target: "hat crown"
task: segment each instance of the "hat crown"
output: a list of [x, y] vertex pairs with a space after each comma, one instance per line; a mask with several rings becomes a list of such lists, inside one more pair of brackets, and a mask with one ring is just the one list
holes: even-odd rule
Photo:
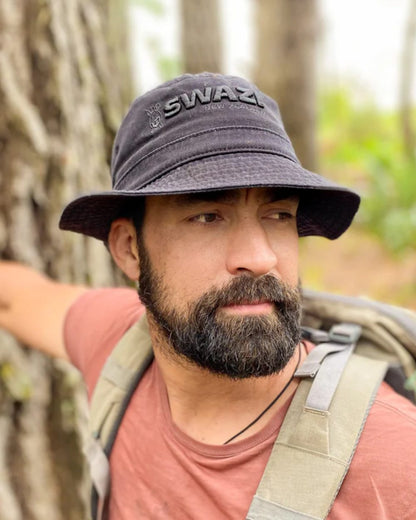
[[[114, 143], [111, 170], [114, 189], [136, 189], [144, 186], [174, 168], [198, 158], [237, 151], [268, 151], [272, 153], [281, 153], [292, 160], [297, 161], [293, 147], [285, 131], [277, 103], [248, 81], [239, 77], [208, 73], [202, 73], [197, 75], [185, 74], [158, 87], [137, 98], [132, 104], [120, 127]], [[156, 171], [152, 171], [153, 162], [151, 158], [157, 152], [159, 156], [159, 166]], [[181, 146], [187, 138], [186, 153], [180, 153]], [[261, 131], [269, 133], [269, 138], [265, 138]], [[232, 137], [226, 130], [233, 129]]]

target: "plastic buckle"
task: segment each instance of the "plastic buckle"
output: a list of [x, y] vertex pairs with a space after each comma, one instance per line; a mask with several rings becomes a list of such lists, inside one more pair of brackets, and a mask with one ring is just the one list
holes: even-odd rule
[[328, 342], [329, 338], [329, 334], [325, 331], [304, 326], [302, 326], [302, 338], [312, 342], [312, 343], [317, 344], [321, 343]]
[[329, 332], [329, 339], [334, 342], [342, 344], [349, 344], [356, 343], [360, 337], [362, 332], [362, 327], [359, 325], [351, 323], [343, 323], [332, 326]]

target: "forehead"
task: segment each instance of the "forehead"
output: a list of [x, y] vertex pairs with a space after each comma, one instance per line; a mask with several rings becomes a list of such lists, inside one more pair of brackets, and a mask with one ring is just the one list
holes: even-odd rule
[[221, 190], [183, 194], [164, 196], [160, 196], [160, 202], [175, 207], [182, 207], [207, 202], [215, 202], [231, 204], [251, 198], [260, 203], [266, 203], [288, 199], [298, 200], [294, 190], [278, 188], [271, 188], [265, 187], [263, 188], [250, 188], [226, 190]]

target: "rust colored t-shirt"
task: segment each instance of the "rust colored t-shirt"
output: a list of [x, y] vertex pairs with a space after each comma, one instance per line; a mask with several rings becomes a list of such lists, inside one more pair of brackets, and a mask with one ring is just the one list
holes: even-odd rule
[[[155, 362], [145, 374], [133, 396], [120, 428], [111, 456], [111, 472], [112, 484], [110, 506], [110, 520], [208, 520], [241, 520], [245, 518], [288, 406], [278, 411], [261, 431], [244, 440], [223, 446], [208, 445], [195, 441], [177, 428], [171, 419], [165, 386]], [[383, 384], [372, 407], [349, 471], [328, 517], [329, 520], [416, 520], [416, 407]], [[100, 289], [86, 292], [73, 305], [67, 315], [64, 332], [66, 347], [72, 361], [83, 374], [90, 396], [106, 358], [122, 335], [140, 316], [144, 311], [135, 291], [128, 289]]]

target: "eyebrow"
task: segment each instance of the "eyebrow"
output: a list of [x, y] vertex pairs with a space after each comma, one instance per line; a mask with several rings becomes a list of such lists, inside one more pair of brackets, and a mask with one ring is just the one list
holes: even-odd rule
[[237, 190], [229, 190], [225, 191], [221, 190], [222, 191], [200, 192], [179, 195], [174, 199], [175, 203], [179, 205], [186, 204], [190, 205], [195, 204], [206, 202], [218, 202], [229, 203], [236, 202], [240, 196]]
[[[185, 205], [195, 205], [206, 202], [231, 203], [238, 201], [241, 196], [241, 189], [233, 189], [231, 190], [223, 190], [203, 192], [187, 193], [178, 195], [173, 198], [174, 204], [178, 206]], [[298, 196], [295, 190], [278, 188], [273, 188], [268, 191], [268, 197], [265, 199], [265, 203], [269, 203], [288, 199], [292, 197]]]

